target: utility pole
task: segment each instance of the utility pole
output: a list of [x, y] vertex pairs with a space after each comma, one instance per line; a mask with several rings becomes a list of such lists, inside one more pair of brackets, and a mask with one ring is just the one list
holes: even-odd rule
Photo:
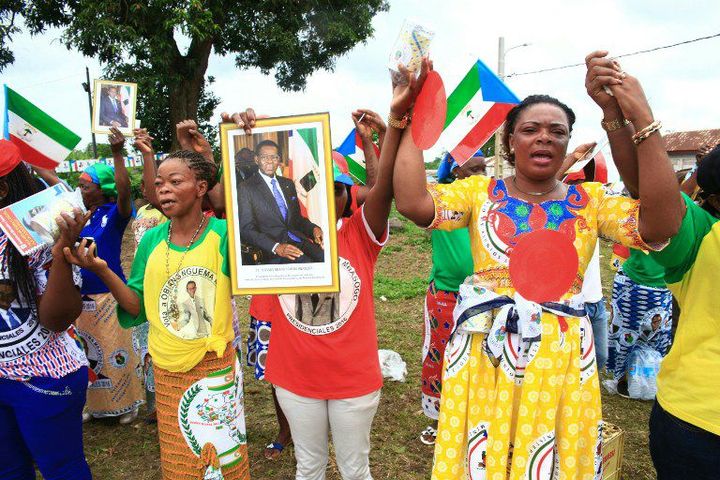
[[[494, 171], [496, 180], [497, 179], [503, 178], [503, 163], [504, 161], [502, 153], [502, 140], [500, 131], [495, 133], [495, 147], [494, 152], [495, 160]], [[499, 79], [504, 81], [505, 57], [505, 39], [501, 36], [498, 43], [498, 66], [497, 70]]]
[[[82, 83], [83, 88], [87, 93], [89, 109], [90, 116], [91, 128], [92, 130], [93, 115], [92, 92], [89, 73], [89, 69], [86, 65], [86, 82]], [[91, 133], [92, 138], [93, 158], [98, 158], [97, 147], [95, 133]]]
[[[524, 43], [505, 49], [505, 41], [504, 37], [499, 37], [498, 50], [498, 66], [497, 70], [500, 80], [504, 81], [505, 75], [505, 55], [510, 51], [514, 49], [529, 46], [529, 43]], [[502, 178], [503, 170], [503, 155], [502, 140], [500, 132], [496, 132], [495, 137], [495, 178]]]

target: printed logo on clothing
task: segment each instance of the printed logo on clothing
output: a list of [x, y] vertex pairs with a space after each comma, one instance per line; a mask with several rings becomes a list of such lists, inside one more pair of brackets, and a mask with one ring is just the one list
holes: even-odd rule
[[121, 369], [125, 367], [127, 363], [129, 356], [127, 351], [123, 349], [119, 349], [114, 351], [109, 358], [110, 364], [116, 368]]
[[247, 443], [244, 413], [244, 403], [240, 365], [236, 359], [234, 365], [210, 374], [191, 385], [181, 397], [178, 408], [178, 420], [181, 431], [189, 447], [196, 456], [200, 456], [203, 445], [209, 442], [215, 446], [221, 466], [229, 466], [241, 460], [244, 450], [240, 448]]
[[283, 295], [279, 297], [281, 306], [286, 317], [298, 330], [311, 335], [325, 335], [337, 331], [345, 325], [358, 305], [362, 284], [359, 276], [349, 261], [341, 257], [339, 261], [340, 275], [340, 293], [305, 294], [299, 295]]
[[454, 377], [467, 363], [469, 361], [471, 348], [472, 336], [466, 333], [457, 332], [451, 336], [451, 339], [446, 348], [445, 357], [445, 373], [443, 378], [447, 378]]
[[162, 288], [158, 300], [159, 304], [160, 320], [170, 333], [180, 338], [190, 340], [208, 337], [211, 333], [215, 303], [215, 292], [217, 284], [217, 274], [208, 268], [197, 266], [190, 266], [182, 269], [168, 279]]
[[582, 385], [593, 376], [597, 370], [596, 353], [592, 328], [590, 321], [587, 317], [582, 317], [580, 321], [581, 351], [580, 370], [580, 381]]
[[467, 459], [468, 463], [467, 468], [470, 480], [486, 480], [486, 459], [487, 455], [489, 422], [479, 422], [476, 426], [470, 429], [468, 435], [468, 455]]
[[46, 343], [51, 334], [49, 330], [41, 326], [36, 316], [30, 308], [24, 307], [20, 301], [15, 282], [9, 279], [3, 278], [0, 281], [0, 362], [9, 362], [25, 356], [38, 350]]
[[20, 358], [30, 354], [40, 349], [48, 340], [51, 335], [50, 331], [40, 325], [38, 320], [29, 308], [11, 308], [7, 310], [0, 309], [0, 362], [9, 362]]
[[[513, 225], [507, 225], [505, 221], [505, 217], [496, 212], [500, 207], [495, 203], [491, 201], [486, 201], [481, 208], [480, 213], [480, 221], [477, 222], [478, 233], [482, 244], [493, 259], [500, 264], [505, 266], [509, 265], [508, 253], [510, 246], [502, 239], [515, 233]], [[501, 236], [500, 229], [504, 229], [504, 235]]]
[[89, 380], [91, 384], [89, 388], [96, 389], [109, 389], [113, 387], [112, 380], [100, 373], [104, 366], [104, 353], [101, 345], [94, 337], [85, 331], [77, 330], [77, 334], [82, 342], [83, 346], [90, 370], [89, 373]]
[[557, 478], [556, 450], [555, 449], [555, 432], [551, 431], [532, 441], [528, 450], [528, 459], [526, 471], [526, 478], [529, 480], [543, 480], [553, 478]]

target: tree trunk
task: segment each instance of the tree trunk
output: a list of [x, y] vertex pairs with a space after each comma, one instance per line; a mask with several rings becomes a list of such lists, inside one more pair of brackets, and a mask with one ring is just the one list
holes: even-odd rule
[[180, 147], [177, 138], [174, 133], [175, 125], [183, 120], [190, 119], [197, 121], [197, 115], [200, 92], [204, 83], [204, 74], [197, 78], [182, 78], [178, 84], [171, 88], [169, 102], [169, 114], [171, 127], [173, 130], [173, 138], [171, 146], [171, 151], [177, 151]]
[[[197, 121], [197, 116], [200, 94], [205, 82], [205, 75], [212, 46], [212, 39], [209, 38], [201, 41], [193, 40], [186, 56], [178, 56], [173, 64], [174, 76], [179, 80], [170, 90], [169, 107], [170, 127], [174, 130], [176, 124], [183, 120], [190, 119]], [[173, 135], [171, 151], [179, 149], [177, 137]]]

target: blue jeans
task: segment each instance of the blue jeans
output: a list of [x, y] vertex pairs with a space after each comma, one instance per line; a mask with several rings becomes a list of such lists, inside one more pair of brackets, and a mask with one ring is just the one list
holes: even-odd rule
[[0, 477], [4, 480], [35, 480], [34, 461], [45, 480], [88, 480], [92, 478], [83, 450], [82, 423], [82, 410], [85, 403], [88, 379], [87, 366], [59, 379], [37, 377], [25, 382], [0, 378]]
[[653, 406], [650, 418], [650, 453], [657, 472], [657, 480], [717, 480], [720, 473], [720, 437], [684, 421], [665, 411], [656, 400]]
[[607, 311], [604, 298], [598, 302], [592, 303], [586, 303], [586, 310], [592, 326], [596, 352], [596, 359], [599, 372], [604, 367], [608, 358], [608, 330], [609, 314]]

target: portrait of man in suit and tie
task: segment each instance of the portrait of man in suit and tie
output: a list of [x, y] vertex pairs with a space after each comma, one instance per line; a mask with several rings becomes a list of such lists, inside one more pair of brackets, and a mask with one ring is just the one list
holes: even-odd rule
[[95, 80], [93, 95], [93, 116], [92, 129], [93, 133], [109, 134], [111, 128], [118, 128], [124, 135], [129, 136], [138, 123], [135, 117], [135, 110], [137, 91], [136, 83], [131, 83], [108, 80]]
[[104, 88], [101, 95], [100, 112], [100, 126], [120, 127], [128, 127], [128, 118], [124, 112], [125, 104], [129, 100], [120, 98], [119, 90], [117, 86], [111, 85]]
[[4, 332], [12, 330], [21, 326], [27, 320], [30, 313], [30, 308], [21, 308], [17, 301], [18, 299], [18, 293], [14, 281], [7, 279], [0, 279], [0, 332]]
[[254, 246], [262, 251], [262, 259], [257, 263], [264, 264], [282, 264], [324, 262], [323, 230], [303, 215], [294, 181], [276, 174], [282, 161], [280, 147], [274, 140], [265, 139], [255, 145], [254, 152], [258, 171], [238, 185], [238, 218], [241, 243]]

